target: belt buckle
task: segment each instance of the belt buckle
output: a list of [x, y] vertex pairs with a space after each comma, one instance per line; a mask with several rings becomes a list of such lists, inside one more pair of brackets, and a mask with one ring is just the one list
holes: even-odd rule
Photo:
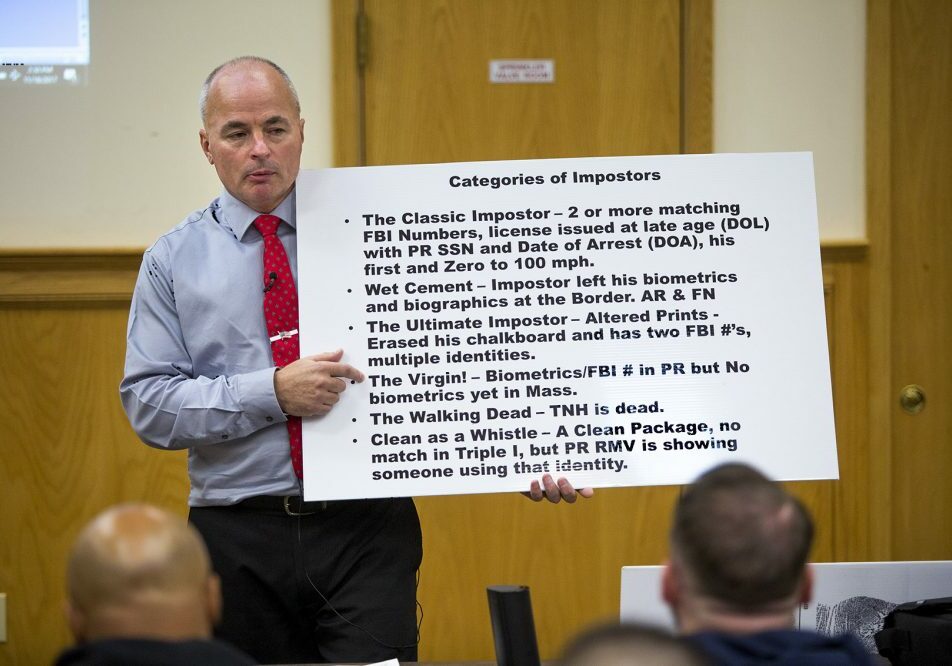
[[[317, 512], [312, 511], [310, 512], [298, 512], [292, 511], [289, 505], [290, 500], [291, 496], [284, 496], [283, 500], [283, 504], [285, 512], [288, 516], [295, 517], [308, 516], [313, 515]], [[303, 505], [303, 497], [301, 501]]]

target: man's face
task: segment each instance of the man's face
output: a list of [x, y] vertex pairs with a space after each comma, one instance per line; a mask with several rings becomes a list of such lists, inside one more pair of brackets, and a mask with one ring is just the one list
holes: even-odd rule
[[269, 214], [293, 188], [299, 170], [304, 120], [300, 118], [290, 91], [280, 74], [264, 63], [246, 62], [229, 67], [219, 73], [212, 82], [207, 98], [204, 128], [199, 132], [202, 149], [228, 192], [256, 211]]

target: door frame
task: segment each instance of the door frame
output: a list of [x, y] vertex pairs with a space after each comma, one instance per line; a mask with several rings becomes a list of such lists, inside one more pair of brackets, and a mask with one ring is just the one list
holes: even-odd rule
[[867, 0], [866, 113], [866, 187], [869, 299], [869, 470], [870, 492], [868, 510], [870, 516], [878, 516], [879, 520], [871, 521], [870, 538], [870, 556], [878, 560], [890, 560], [892, 553], [892, 396], [892, 338], [891, 315], [892, 292], [891, 239], [891, 113], [892, 93], [891, 4], [889, 0]]

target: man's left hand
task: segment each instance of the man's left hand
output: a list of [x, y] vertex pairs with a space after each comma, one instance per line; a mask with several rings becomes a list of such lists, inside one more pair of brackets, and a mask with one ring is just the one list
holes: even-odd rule
[[540, 481], [533, 481], [528, 492], [522, 493], [527, 497], [537, 502], [547, 499], [550, 503], [558, 503], [564, 499], [567, 503], [574, 503], [579, 497], [588, 498], [592, 497], [594, 493], [593, 488], [584, 488], [576, 490], [566, 478], [560, 477], [556, 483], [550, 474], [545, 474]]

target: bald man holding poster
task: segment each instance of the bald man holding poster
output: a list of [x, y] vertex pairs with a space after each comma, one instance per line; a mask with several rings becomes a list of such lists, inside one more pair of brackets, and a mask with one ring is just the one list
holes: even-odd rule
[[[297, 183], [305, 124], [291, 79], [277, 64], [258, 57], [242, 57], [222, 64], [207, 76], [200, 95], [200, 147], [224, 186], [220, 196], [159, 239], [145, 253], [130, 308], [125, 371], [119, 392], [130, 422], [142, 440], [155, 448], [189, 450], [190, 520], [203, 535], [223, 587], [224, 611], [218, 633], [262, 662], [415, 660], [417, 652], [416, 575], [423, 554], [419, 522], [410, 494], [339, 497], [308, 503], [303, 494], [331, 482], [331, 468], [302, 472], [301, 426], [336, 413], [366, 377], [358, 365], [345, 361], [340, 339], [301, 356], [297, 336], [311, 324], [298, 323]], [[562, 474], [538, 474], [519, 487], [536, 500], [573, 501], [580, 495]], [[329, 273], [315, 289], [332, 290], [338, 281]], [[341, 439], [339, 432], [323, 436], [325, 443]]]

